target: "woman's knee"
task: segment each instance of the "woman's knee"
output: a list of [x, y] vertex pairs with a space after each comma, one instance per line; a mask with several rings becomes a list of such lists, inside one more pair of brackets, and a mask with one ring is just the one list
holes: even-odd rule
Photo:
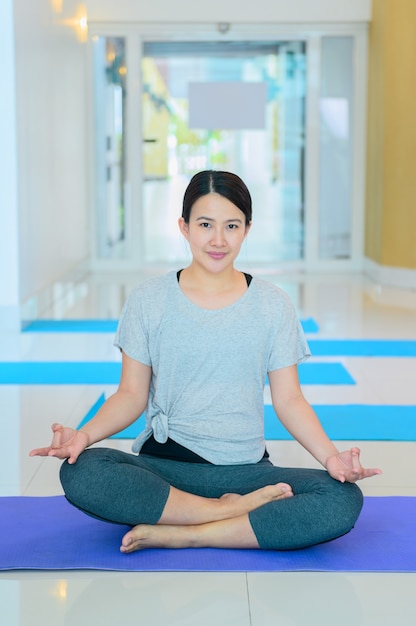
[[342, 517], [345, 521], [346, 532], [349, 532], [354, 526], [361, 512], [364, 498], [360, 489], [356, 484], [350, 483], [340, 484], [339, 494], [340, 502], [338, 507], [342, 515]]
[[362, 509], [363, 497], [358, 485], [347, 483], [342, 484], [332, 479], [328, 481], [324, 480], [319, 482], [319, 489], [313, 490], [309, 489], [305, 492], [296, 494], [290, 499], [270, 503], [250, 513], [250, 521], [260, 546], [264, 549], [285, 550], [304, 548], [332, 540], [348, 533], [354, 526]]
[[83, 451], [74, 464], [69, 464], [67, 460], [61, 465], [60, 472], [60, 480], [65, 494], [70, 501], [76, 502], [79, 497], [89, 493], [98, 488], [105, 480], [106, 470], [115, 463], [122, 461], [122, 455], [126, 454], [119, 451], [106, 448], [94, 448]]
[[363, 505], [363, 495], [357, 484], [353, 483], [343, 483], [333, 478], [325, 471], [318, 470], [310, 475], [309, 479], [305, 483], [305, 490], [300, 493], [306, 493], [317, 496], [316, 503], [322, 507], [322, 512], [328, 515], [332, 514], [337, 519], [341, 519], [345, 520], [346, 527], [351, 524], [350, 529], [352, 528], [360, 513]]
[[118, 523], [134, 525], [141, 523], [156, 523], [160, 517], [168, 497], [170, 488], [169, 483], [150, 471], [146, 466], [137, 456], [108, 448], [93, 448], [85, 451], [80, 455], [76, 463], [72, 465], [65, 461], [61, 467], [60, 476], [65, 494], [69, 502], [90, 515], [105, 520]]
[[349, 532], [354, 526], [360, 514], [363, 504], [363, 495], [358, 486], [354, 483], [342, 483], [326, 474], [322, 490], [317, 492], [319, 497], [316, 499], [317, 511], [324, 532], [328, 535], [328, 539], [332, 539], [343, 535]]

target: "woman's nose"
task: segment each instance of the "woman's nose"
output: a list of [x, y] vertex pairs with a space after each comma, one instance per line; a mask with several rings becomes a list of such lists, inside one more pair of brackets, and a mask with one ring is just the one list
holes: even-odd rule
[[222, 230], [223, 229], [213, 229], [211, 239], [212, 244], [217, 246], [221, 246], [224, 244], [225, 240], [224, 234]]

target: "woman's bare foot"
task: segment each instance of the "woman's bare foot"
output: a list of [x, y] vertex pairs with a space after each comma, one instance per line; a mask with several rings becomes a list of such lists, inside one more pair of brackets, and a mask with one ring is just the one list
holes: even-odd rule
[[123, 537], [120, 551], [126, 554], [148, 548], [187, 548], [206, 547], [229, 548], [258, 549], [259, 546], [247, 514], [239, 517], [197, 525], [139, 525], [134, 527]]
[[258, 544], [247, 515], [251, 511], [273, 501], [289, 498], [293, 496], [293, 491], [287, 483], [279, 483], [275, 485], [269, 485], [244, 495], [229, 493], [217, 499], [205, 498], [179, 491], [173, 488], [170, 497], [170, 508], [175, 500], [178, 505], [178, 497], [186, 507], [192, 502], [193, 506], [192, 511], [176, 509], [175, 522], [167, 521], [174, 516], [170, 514], [166, 515], [166, 508], [157, 525], [148, 525], [142, 524], [134, 526], [122, 539], [121, 552], [127, 553], [146, 548], [225, 547], [259, 548]]
[[130, 553], [139, 550], [149, 548], [179, 548], [194, 547], [192, 538], [194, 529], [193, 526], [150, 525], [137, 525], [123, 537], [120, 551], [124, 553]]
[[[293, 496], [292, 488], [287, 483], [280, 483], [273, 485], [269, 485], [244, 495], [241, 495], [233, 493], [225, 494], [221, 497], [217, 501], [221, 510], [221, 517], [217, 519], [227, 519], [248, 513], [253, 510], [268, 503], [276, 500], [288, 498]], [[216, 521], [214, 520], [206, 520], [209, 521]]]
[[219, 498], [207, 498], [188, 493], [171, 487], [168, 498], [158, 524], [178, 526], [184, 525], [201, 524], [233, 518], [246, 514], [253, 510], [273, 501], [294, 496], [291, 487], [285, 483], [279, 483], [274, 485], [269, 485], [244, 495], [234, 494], [226, 494]]
[[293, 495], [292, 487], [284, 483], [277, 483], [277, 485], [266, 485], [266, 486], [246, 494], [242, 496], [236, 493], [227, 493], [217, 500], [217, 504], [218, 510], [216, 516], [211, 519], [207, 519], [206, 522], [211, 522], [243, 515], [275, 500], [281, 500], [285, 498], [291, 498]]

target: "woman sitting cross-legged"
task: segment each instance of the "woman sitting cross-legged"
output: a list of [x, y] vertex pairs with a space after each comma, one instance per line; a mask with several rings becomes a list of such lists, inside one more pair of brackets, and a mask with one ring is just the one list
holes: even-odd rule
[[[61, 481], [68, 501], [92, 517], [133, 527], [122, 539], [121, 551], [126, 553], [148, 547], [208, 547], [286, 550], [301, 548], [333, 539], [351, 531], [360, 513], [364, 498], [355, 481], [380, 473], [379, 469], [363, 469], [357, 447], [340, 453], [326, 435], [316, 415], [302, 394], [296, 366], [310, 355], [294, 307], [285, 293], [275, 285], [237, 270], [234, 263], [252, 224], [251, 196], [244, 182], [233, 173], [209, 170], [194, 175], [185, 193], [179, 227], [190, 248], [193, 260], [184, 270], [149, 279], [132, 291], [122, 311], [115, 342], [122, 355], [122, 374], [117, 392], [107, 400], [93, 419], [77, 431], [54, 423], [52, 445], [31, 451], [31, 455], [53, 456], [65, 460], [61, 468]], [[321, 463], [323, 469], [305, 469], [274, 466], [269, 460], [264, 438], [264, 387], [267, 376], [275, 412], [290, 434]], [[133, 446], [133, 454], [92, 446], [131, 425], [146, 410], [146, 427]]]

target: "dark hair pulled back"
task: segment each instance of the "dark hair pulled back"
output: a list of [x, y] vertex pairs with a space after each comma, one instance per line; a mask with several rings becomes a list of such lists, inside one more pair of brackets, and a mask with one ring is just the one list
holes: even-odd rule
[[194, 175], [190, 181], [184, 195], [183, 202], [182, 218], [184, 219], [185, 223], [189, 223], [190, 216], [193, 204], [201, 197], [211, 193], [216, 193], [226, 198], [241, 210], [245, 214], [246, 225], [250, 224], [252, 217], [252, 202], [250, 193], [246, 185], [240, 177], [230, 172], [215, 170], [205, 170]]

